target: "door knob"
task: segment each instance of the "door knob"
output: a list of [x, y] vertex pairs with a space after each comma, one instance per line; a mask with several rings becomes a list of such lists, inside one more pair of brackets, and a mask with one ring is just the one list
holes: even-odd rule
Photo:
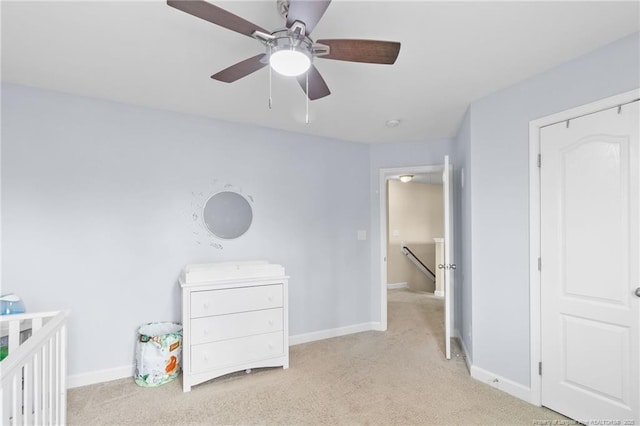
[[455, 264], [449, 264], [445, 265], [443, 264], [439, 264], [437, 265], [438, 269], [447, 269], [445, 270], [456, 269], [457, 267], [457, 265]]
[[640, 287], [638, 287], [637, 289], [636, 287], [635, 294], [638, 297], [640, 297]]

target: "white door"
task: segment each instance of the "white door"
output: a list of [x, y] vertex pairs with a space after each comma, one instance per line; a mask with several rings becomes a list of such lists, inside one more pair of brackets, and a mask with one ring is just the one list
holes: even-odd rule
[[638, 142], [639, 102], [629, 104], [571, 120], [568, 125], [564, 122], [541, 129], [541, 290], [542, 404], [571, 418], [585, 422], [591, 421], [632, 420], [639, 424], [640, 355], [639, 350], [640, 321], [639, 272], [639, 196], [640, 188]]
[[449, 162], [449, 157], [445, 156], [444, 164], [443, 179], [444, 213], [444, 262], [443, 266], [444, 272], [445, 322], [445, 353], [446, 359], [451, 359], [451, 337], [453, 326], [453, 270], [455, 266], [453, 262], [453, 225], [452, 192], [451, 169]]

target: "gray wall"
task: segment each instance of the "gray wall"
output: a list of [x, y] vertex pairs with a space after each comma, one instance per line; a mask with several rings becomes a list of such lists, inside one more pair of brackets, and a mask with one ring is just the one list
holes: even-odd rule
[[530, 121], [583, 104], [640, 87], [640, 33], [632, 35], [535, 77], [472, 103], [470, 110], [471, 118], [471, 167], [468, 181], [471, 185], [471, 246], [463, 245], [463, 257], [472, 259], [472, 274], [473, 359], [474, 365], [524, 385], [529, 385], [529, 259], [528, 126]]
[[[290, 331], [292, 335], [371, 321], [370, 241], [357, 241], [357, 229], [369, 230], [369, 146], [229, 123], [17, 86], [2, 85], [2, 293], [15, 292], [23, 298], [29, 311], [70, 309], [69, 336], [69, 371], [70, 375], [129, 365], [133, 363], [135, 330], [142, 322], [180, 320], [178, 275], [184, 264], [230, 260], [264, 259], [284, 265], [290, 278]], [[253, 197], [254, 222], [248, 233], [234, 241], [222, 242], [222, 250], [211, 246], [221, 242], [207, 235], [193, 215], [209, 195], [227, 184]]]

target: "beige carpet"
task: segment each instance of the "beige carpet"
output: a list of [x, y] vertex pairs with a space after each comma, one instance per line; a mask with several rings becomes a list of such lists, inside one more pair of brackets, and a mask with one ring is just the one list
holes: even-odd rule
[[378, 425], [479, 424], [531, 425], [536, 420], [565, 418], [554, 412], [528, 404], [471, 378], [459, 350], [454, 350], [454, 357], [450, 362], [444, 359], [442, 300], [426, 293], [415, 293], [405, 290], [394, 290], [389, 293], [389, 326], [387, 332], [367, 332], [290, 347], [290, 369], [255, 369], [251, 374], [239, 373], [220, 378], [195, 387], [188, 393], [182, 393], [180, 379], [158, 388], [139, 388], [130, 378], [70, 390], [68, 396], [68, 423], [84, 425], [109, 424], [174, 424], [178, 425], [245, 424], [374, 424]]

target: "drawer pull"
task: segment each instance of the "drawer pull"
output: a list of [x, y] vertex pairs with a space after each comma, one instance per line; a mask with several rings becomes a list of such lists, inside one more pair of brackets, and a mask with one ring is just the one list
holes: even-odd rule
[[203, 308], [204, 310], [208, 310], [209, 306], [208, 303], [203, 303]]
[[269, 320], [268, 323], [269, 326], [272, 326], [273, 324], [273, 320]]
[[271, 302], [273, 301], [273, 296], [268, 296], [268, 301]]

